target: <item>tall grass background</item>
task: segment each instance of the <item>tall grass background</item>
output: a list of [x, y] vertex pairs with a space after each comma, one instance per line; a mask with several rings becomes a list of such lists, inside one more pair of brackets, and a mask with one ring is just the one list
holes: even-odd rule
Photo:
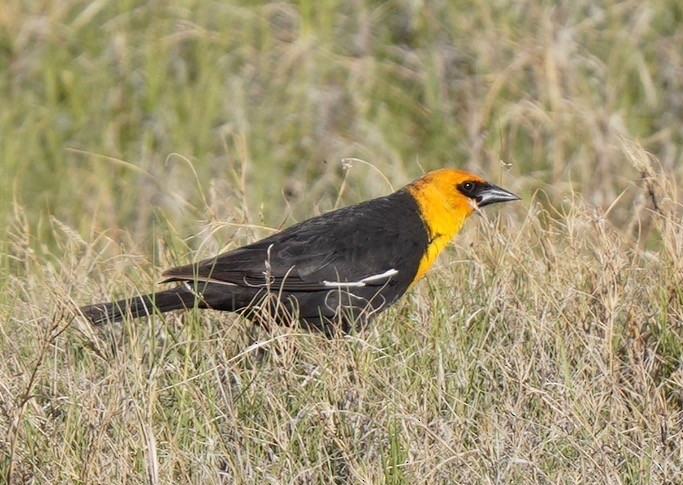
[[[0, 382], [0, 481], [19, 483], [678, 483], [683, 482], [683, 233], [679, 191], [683, 174], [683, 8], [679, 1], [306, 1], [294, 2], [9, 0], [0, 4]], [[468, 169], [523, 196], [523, 202], [487, 209], [484, 217], [474, 217], [425, 279], [367, 330], [331, 339], [296, 328], [256, 329], [239, 316], [210, 312], [167, 315], [94, 330], [74, 313], [78, 305], [152, 290], [162, 269], [238, 246], [312, 215], [386, 193], [438, 166]]]

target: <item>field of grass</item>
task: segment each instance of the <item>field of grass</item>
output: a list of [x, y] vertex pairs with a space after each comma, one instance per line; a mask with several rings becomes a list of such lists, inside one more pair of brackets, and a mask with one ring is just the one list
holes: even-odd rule
[[[680, 190], [683, 185], [683, 7], [678, 0], [572, 1], [497, 0], [275, 2], [193, 1], [11, 0], [0, 3], [0, 448], [0, 483], [683, 483], [683, 225]], [[468, 169], [522, 196], [523, 201], [485, 209], [485, 217], [473, 217], [426, 278], [368, 329], [331, 339], [296, 328], [258, 329], [237, 315], [203, 312], [171, 314], [94, 330], [74, 312], [79, 305], [152, 290], [162, 270], [252, 241], [288, 224], [337, 207], [386, 194], [430, 169], [447, 166]]]

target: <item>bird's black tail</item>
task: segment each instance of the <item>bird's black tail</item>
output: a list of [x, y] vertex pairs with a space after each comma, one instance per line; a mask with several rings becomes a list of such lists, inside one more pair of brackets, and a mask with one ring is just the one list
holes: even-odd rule
[[85, 306], [79, 309], [82, 314], [90, 320], [93, 325], [100, 325], [120, 321], [126, 318], [136, 318], [151, 315], [156, 311], [162, 313], [174, 310], [194, 308], [196, 299], [195, 294], [184, 285], [180, 285], [175, 288], [151, 294], [116, 301]]

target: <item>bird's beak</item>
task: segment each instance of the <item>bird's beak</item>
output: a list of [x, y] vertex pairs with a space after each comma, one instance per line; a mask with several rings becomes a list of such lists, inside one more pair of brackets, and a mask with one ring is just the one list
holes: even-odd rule
[[520, 200], [520, 197], [510, 192], [487, 182], [482, 189], [477, 193], [475, 199], [476, 203], [479, 208], [495, 203], [512, 201], [516, 200]]

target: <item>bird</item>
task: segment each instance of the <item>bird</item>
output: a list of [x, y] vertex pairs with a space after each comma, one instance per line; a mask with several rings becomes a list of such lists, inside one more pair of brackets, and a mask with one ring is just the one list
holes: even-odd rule
[[174, 288], [116, 301], [83, 306], [79, 310], [94, 326], [176, 310], [197, 308], [242, 313], [255, 322], [288, 325], [298, 320], [303, 327], [328, 333], [333, 328], [348, 333], [354, 325], [363, 327], [378, 314], [393, 304], [422, 278], [445, 247], [458, 232], [470, 215], [490, 204], [519, 200], [518, 196], [486, 181], [476, 175], [452, 168], [443, 168], [429, 172], [391, 194], [334, 210], [294, 224], [266, 238], [204, 260], [165, 270], [162, 283], [175, 283]]

